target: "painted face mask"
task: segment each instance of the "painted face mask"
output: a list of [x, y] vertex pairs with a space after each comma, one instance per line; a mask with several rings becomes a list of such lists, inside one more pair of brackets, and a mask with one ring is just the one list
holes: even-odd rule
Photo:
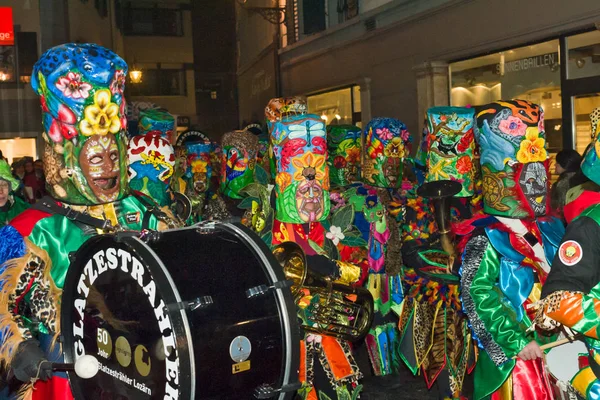
[[399, 188], [402, 182], [403, 168], [403, 157], [410, 155], [410, 147], [411, 137], [405, 125], [400, 120], [389, 118], [375, 118], [368, 123], [365, 129], [365, 144], [362, 171], [363, 181], [368, 184], [373, 186], [389, 188]]
[[248, 131], [236, 131], [223, 134], [222, 144], [221, 167], [221, 190], [224, 195], [234, 199], [242, 199], [240, 191], [249, 184], [254, 182], [254, 172], [259, 143], [257, 137]]
[[323, 120], [315, 114], [302, 114], [302, 108], [296, 108], [283, 114], [279, 120], [274, 123], [271, 133], [271, 142], [276, 162], [276, 207], [278, 220], [290, 223], [304, 223], [320, 221], [326, 219], [330, 210], [329, 187], [329, 174], [327, 164], [327, 144], [325, 126]]
[[328, 151], [329, 152], [328, 163], [331, 183], [335, 186], [346, 186], [358, 180], [360, 175], [361, 143], [361, 129], [352, 125], [341, 125], [337, 126], [329, 126], [327, 129]]
[[462, 191], [454, 197], [465, 197], [472, 196], [474, 191], [474, 168], [473, 163], [475, 143], [474, 136], [474, 121], [475, 113], [474, 109], [458, 107], [434, 107], [427, 111], [428, 134], [427, 141], [429, 150], [427, 154], [427, 167], [426, 182], [442, 180], [454, 180], [462, 184]]
[[43, 136], [45, 142], [44, 159], [47, 188], [50, 194], [57, 199], [70, 204], [90, 205], [111, 202], [124, 197], [128, 191], [127, 162], [127, 141], [125, 131], [127, 123], [123, 93], [127, 71], [127, 64], [112, 51], [93, 44], [65, 44], [51, 49], [44, 53], [34, 67], [31, 83], [34, 90], [40, 97], [42, 107], [44, 131]]
[[171, 179], [173, 175], [175, 163], [175, 157], [174, 150], [170, 143], [161, 136], [160, 132], [155, 131], [153, 132], [138, 136], [132, 138], [129, 143], [128, 153], [130, 184], [131, 189], [141, 192], [151, 197], [161, 206], [168, 205], [170, 197], [168, 191]]
[[475, 133], [481, 152], [480, 158], [483, 180], [483, 188], [484, 212], [489, 214], [515, 218], [535, 217], [545, 215], [548, 208], [549, 176], [548, 171], [549, 163], [546, 146], [543, 118], [543, 110], [539, 106], [523, 100], [499, 101], [483, 106], [477, 116], [477, 129]]

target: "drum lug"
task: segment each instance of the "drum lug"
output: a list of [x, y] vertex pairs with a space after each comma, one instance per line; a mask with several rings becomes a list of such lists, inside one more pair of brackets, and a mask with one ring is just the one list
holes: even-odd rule
[[271, 398], [275, 396], [280, 393], [284, 393], [296, 391], [302, 387], [300, 381], [295, 383], [291, 383], [284, 385], [280, 388], [276, 389], [270, 385], [264, 384], [255, 389], [254, 394], [255, 398], [260, 399], [266, 399]]
[[272, 286], [268, 286], [264, 284], [253, 287], [246, 290], [246, 294], [247, 298], [252, 298], [256, 297], [261, 296], [272, 290], [275, 290], [284, 288], [288, 288], [292, 286], [294, 282], [291, 280], [284, 280], [275, 282]]
[[201, 308], [205, 308], [213, 304], [213, 300], [211, 296], [202, 296], [193, 300], [174, 303], [171, 303], [165, 306], [164, 309], [166, 311], [176, 312], [177, 311], [184, 310], [195, 311]]
[[201, 222], [196, 225], [197, 228], [196, 231], [201, 234], [209, 234], [213, 233], [216, 227], [216, 222], [212, 221], [207, 221], [205, 222]]

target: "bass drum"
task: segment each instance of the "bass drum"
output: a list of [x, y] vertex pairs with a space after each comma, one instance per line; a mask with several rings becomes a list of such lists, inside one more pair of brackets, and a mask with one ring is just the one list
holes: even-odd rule
[[96, 356], [101, 368], [95, 377], [85, 380], [70, 372], [69, 378], [75, 399], [242, 399], [265, 398], [291, 399], [298, 388], [299, 350], [300, 337], [293, 298], [282, 270], [269, 249], [254, 233], [239, 224], [210, 222], [187, 228], [160, 232], [124, 233], [97, 236], [87, 241], [74, 256], [64, 284], [61, 319], [65, 361], [71, 364], [84, 354]]

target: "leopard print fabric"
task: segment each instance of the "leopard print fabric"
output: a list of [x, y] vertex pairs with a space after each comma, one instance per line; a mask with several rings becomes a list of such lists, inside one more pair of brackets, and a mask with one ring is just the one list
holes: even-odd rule
[[[31, 338], [31, 334], [25, 325], [21, 315], [24, 315], [40, 322], [51, 332], [57, 332], [57, 311], [53, 297], [54, 285], [43, 278], [43, 272], [46, 265], [42, 258], [34, 254], [30, 254], [29, 258], [23, 271], [18, 280], [14, 293], [9, 296], [9, 310], [16, 310], [17, 314], [14, 318], [24, 338]], [[24, 296], [28, 294], [27, 291], [31, 293], [29, 304], [25, 303]]]
[[591, 137], [593, 141], [598, 135], [600, 128], [599, 124], [600, 122], [600, 107], [598, 107], [593, 110], [590, 115], [591, 129]]
[[560, 323], [546, 315], [560, 310], [560, 302], [574, 294], [584, 294], [581, 292], [557, 291], [552, 293], [545, 298], [533, 304], [533, 306], [536, 310], [535, 317], [533, 322], [534, 326], [538, 327], [543, 330], [551, 331], [560, 326]]

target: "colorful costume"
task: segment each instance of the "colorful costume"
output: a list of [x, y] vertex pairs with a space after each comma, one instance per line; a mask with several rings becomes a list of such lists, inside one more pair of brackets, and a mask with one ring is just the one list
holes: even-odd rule
[[142, 111], [139, 126], [139, 134], [130, 139], [128, 149], [129, 177], [129, 184], [131, 189], [142, 193], [150, 197], [161, 206], [168, 206], [171, 202], [169, 190], [170, 182], [174, 172], [175, 156], [173, 146], [169, 143], [169, 138], [174, 129], [174, 117], [169, 113], [158, 110]]
[[[109, 229], [134, 230], [157, 228], [158, 222], [135, 197], [128, 197], [126, 121], [123, 93], [127, 67], [124, 61], [110, 50], [91, 44], [66, 44], [48, 50], [35, 65], [31, 85], [40, 96], [43, 114], [45, 148], [44, 153], [45, 168], [48, 190], [59, 203], [50, 198], [42, 199], [35, 208], [25, 211], [0, 231], [0, 321], [2, 325], [0, 351], [1, 361], [19, 381], [28, 383], [31, 378], [49, 379], [50, 371], [39, 367], [41, 361], [45, 359], [56, 360], [57, 352], [53, 341], [60, 333], [60, 304], [61, 290], [69, 264], [69, 254], [75, 251], [91, 236]], [[67, 399], [71, 397], [68, 382], [64, 374], [55, 373], [51, 381], [35, 383], [34, 399]]]
[[481, 163], [483, 174], [484, 215], [457, 226], [455, 232], [463, 236], [461, 241], [462, 263], [460, 270], [462, 303], [473, 333], [481, 349], [475, 371], [475, 399], [491, 397], [500, 399], [531, 399], [552, 398], [552, 389], [545, 378], [541, 359], [526, 361], [519, 358], [513, 359], [527, 345], [534, 340], [541, 344], [553, 338], [538, 332], [529, 332], [532, 317], [526, 305], [539, 300], [540, 291], [550, 269], [550, 264], [563, 233], [562, 223], [554, 217], [545, 217], [549, 205], [548, 186], [548, 164], [542, 111], [540, 107], [525, 101], [515, 100], [497, 102], [483, 106], [477, 116], [476, 138], [481, 148]]
[[[568, 225], [556, 258], [553, 262], [551, 271], [542, 290], [542, 297], [536, 321], [540, 327], [551, 330], [558, 326], [563, 325], [583, 335], [589, 354], [584, 366], [573, 378], [570, 383], [580, 396], [586, 399], [596, 399], [600, 397], [600, 334], [598, 330], [600, 294], [600, 270], [598, 266], [600, 251], [598, 240], [600, 233], [600, 196], [598, 184], [600, 184], [600, 144], [597, 138], [585, 156], [582, 166], [582, 172], [592, 181], [571, 189], [567, 198], [572, 200], [565, 205], [564, 212]], [[592, 132], [597, 134], [600, 120], [600, 112], [595, 112], [592, 122]]]
[[[272, 225], [272, 243], [277, 244], [290, 241], [297, 243], [309, 257], [309, 268], [314, 260], [322, 260], [321, 264], [329, 267], [320, 273], [330, 276], [332, 280], [340, 279], [346, 284], [356, 283], [362, 274], [360, 268], [347, 263], [331, 262], [340, 258], [337, 246], [340, 242], [341, 230], [337, 236], [330, 235], [336, 216], [332, 217], [331, 226], [327, 220], [330, 210], [329, 187], [329, 173], [327, 165], [327, 141], [324, 123], [318, 116], [306, 113], [306, 104], [298, 98], [273, 99], [266, 108], [266, 112], [276, 164], [275, 194], [276, 198], [276, 209], [274, 221], [269, 220], [268, 193], [250, 188], [254, 196], [263, 201], [262, 209], [267, 220], [266, 226]], [[300, 381], [304, 384], [298, 395], [303, 399], [319, 400], [334, 399], [350, 399], [358, 397], [362, 387], [357, 382], [362, 376], [355, 362], [348, 342], [330, 335], [311, 334], [307, 332], [301, 345]], [[299, 304], [299, 317], [311, 327], [311, 311], [320, 300], [320, 296], [309, 292], [303, 292]], [[352, 222], [352, 213], [349, 209], [340, 216], [344, 229]]]
[[[444, 213], [441, 200], [433, 200], [416, 197], [416, 191], [409, 189], [406, 195], [399, 202], [405, 206], [405, 226], [410, 227], [403, 235], [403, 281], [407, 289], [399, 325], [401, 341], [400, 350], [403, 359], [415, 375], [421, 369], [429, 389], [437, 381], [440, 394], [447, 398], [460, 398], [464, 378], [474, 365], [475, 353], [466, 317], [462, 311], [459, 290], [459, 278], [447, 269], [452, 269], [455, 243], [450, 243], [452, 249], [445, 249], [440, 241], [440, 227], [433, 228], [434, 213]], [[475, 146], [474, 131], [474, 110], [454, 107], [438, 107], [427, 110], [428, 129], [424, 140], [422, 164], [426, 165], [424, 181], [433, 182], [452, 180], [460, 183], [457, 194], [447, 193], [448, 201], [462, 205], [461, 199], [473, 195], [473, 150]], [[448, 220], [456, 222], [472, 216], [467, 202], [465, 207], [459, 207], [454, 215], [447, 215]]]
[[361, 143], [362, 130], [354, 125], [331, 125], [327, 127], [328, 147], [329, 154], [328, 163], [330, 174], [330, 179], [332, 186], [346, 186], [359, 180], [360, 174], [361, 152], [362, 148]]
[[398, 120], [387, 118], [376, 118], [368, 123], [364, 132], [365, 136], [364, 161], [362, 172], [364, 183], [351, 185], [343, 194], [345, 201], [350, 204], [355, 213], [353, 222], [366, 244], [368, 274], [365, 286], [373, 295], [375, 312], [373, 325], [365, 340], [373, 371], [377, 375], [388, 375], [398, 370], [400, 363], [397, 351], [398, 343], [397, 323], [403, 296], [400, 277], [401, 260], [400, 249], [400, 230], [394, 218], [390, 218], [389, 211], [394, 190], [402, 181], [404, 158], [410, 151], [410, 136], [404, 124]]
[[254, 182], [254, 173], [259, 144], [258, 137], [247, 131], [232, 131], [224, 134], [221, 143], [222, 147], [221, 162], [221, 181], [220, 190], [224, 195], [233, 199], [242, 199], [240, 191], [248, 185]]
[[5, 160], [0, 160], [0, 185], [8, 185], [5, 192], [6, 198], [6, 203], [2, 206], [0, 206], [0, 227], [4, 226], [11, 220], [29, 207], [29, 204], [17, 196], [13, 196], [13, 192], [20, 186], [20, 181], [13, 177], [9, 164]]

